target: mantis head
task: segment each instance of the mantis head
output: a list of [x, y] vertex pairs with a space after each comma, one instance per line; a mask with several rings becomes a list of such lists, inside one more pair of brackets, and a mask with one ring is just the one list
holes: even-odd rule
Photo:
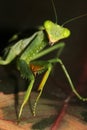
[[49, 42], [52, 46], [55, 42], [56, 42], [62, 39], [69, 37], [70, 33], [70, 30], [66, 28], [64, 28], [64, 27], [52, 22], [53, 21], [48, 20], [44, 22], [44, 29], [45, 29], [48, 36]]

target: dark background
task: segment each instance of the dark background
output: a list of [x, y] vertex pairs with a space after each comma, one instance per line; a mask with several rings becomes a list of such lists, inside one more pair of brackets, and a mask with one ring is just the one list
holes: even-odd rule
[[[42, 24], [44, 20], [49, 19], [54, 20], [55, 22], [55, 18], [52, 6], [51, 0], [10, 0], [6, 1], [4, 0], [0, 0], [0, 28], [3, 29], [3, 28], [6, 29], [6, 28], [9, 29], [24, 29], [28, 28], [32, 26], [36, 26]], [[61, 0], [54, 0], [55, 7], [57, 11], [58, 19], [58, 23], [60, 23], [60, 24], [69, 19], [76, 16], [87, 13], [87, 1], [85, 0], [65, 0], [67, 1]], [[70, 22], [70, 26], [71, 24], [72, 26], [74, 22], [82, 23], [80, 22], [82, 21], [78, 20], [71, 23]], [[83, 18], [81, 19], [85, 19], [87, 18]], [[81, 26], [83, 24], [79, 25]]]
[[[18, 32], [25, 30], [26, 30], [35, 26], [42, 25], [45, 20], [49, 19], [55, 22], [55, 17], [54, 12], [52, 6], [51, 0], [0, 0], [0, 52], [7, 44], [7, 40], [13, 33]], [[84, 17], [82, 18], [71, 22], [64, 26], [71, 30], [71, 35], [68, 39], [64, 40], [66, 42], [66, 46], [61, 56], [61, 57], [69, 72], [72, 78], [76, 83], [76, 85], [79, 81], [79, 78], [82, 73], [84, 70], [84, 65], [87, 64], [87, 17]], [[74, 17], [87, 13], [87, 0], [55, 0], [54, 2], [58, 17], [58, 24], [62, 25], [64, 22]], [[60, 78], [59, 67], [56, 72], [54, 77], [57, 83]], [[86, 80], [85, 83], [87, 80], [87, 78]]]

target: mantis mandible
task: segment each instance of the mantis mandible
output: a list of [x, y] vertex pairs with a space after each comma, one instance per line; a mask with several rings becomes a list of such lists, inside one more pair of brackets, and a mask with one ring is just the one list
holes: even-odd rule
[[[73, 92], [79, 99], [83, 101], [87, 101], [87, 98], [82, 97], [76, 90], [67, 70], [62, 61], [59, 57], [61, 53], [64, 48], [65, 44], [64, 42], [60, 42], [61, 39], [68, 38], [70, 35], [70, 31], [69, 29], [62, 26], [49, 20], [46, 20], [41, 28], [31, 36], [30, 37], [21, 39], [14, 44], [7, 48], [8, 52], [5, 58], [1, 57], [0, 58], [0, 65], [7, 65], [11, 63], [16, 57], [17, 59], [17, 68], [20, 72], [21, 76], [26, 79], [30, 82], [28, 86], [28, 88], [25, 94], [24, 99], [20, 108], [19, 112], [18, 119], [20, 119], [23, 109], [29, 98], [35, 81], [36, 74], [39, 74], [44, 73], [44, 75], [38, 88], [39, 93], [37, 97], [34, 106], [33, 111], [34, 117], [36, 113], [36, 107], [39, 99], [42, 93], [43, 89], [50, 74], [55, 63], [59, 63], [68, 81]], [[58, 53], [56, 58], [55, 55], [53, 59], [45, 60], [47, 61], [40, 60], [38, 59], [45, 55], [54, 51], [58, 49]]]

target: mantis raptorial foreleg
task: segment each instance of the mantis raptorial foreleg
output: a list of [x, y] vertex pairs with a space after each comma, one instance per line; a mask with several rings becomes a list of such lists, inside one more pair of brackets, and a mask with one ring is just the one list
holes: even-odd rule
[[[21, 60], [18, 62], [18, 68], [21, 73], [22, 77], [26, 78], [26, 79], [30, 80], [30, 83], [24, 97], [24, 100], [22, 104], [19, 112], [18, 118], [19, 120], [23, 109], [23, 108], [27, 102], [30, 96], [31, 91], [34, 83], [35, 79], [34, 73], [30, 70], [29, 66], [27, 65], [25, 61]], [[36, 106], [42, 92], [44, 86], [47, 80], [52, 69], [52, 65], [50, 63], [41, 61], [36, 61], [37, 66], [41, 67], [42, 69], [39, 69], [39, 71], [46, 71], [46, 73], [44, 75], [39, 87], [38, 88], [38, 89], [40, 92], [35, 102], [34, 108], [33, 111], [34, 116], [35, 116], [35, 112]], [[35, 67], [35, 63], [36, 62], [32, 63]], [[38, 70], [37, 73], [39, 73]], [[41, 66], [42, 64], [42, 67]]]
[[30, 82], [30, 83], [24, 97], [24, 99], [19, 112], [18, 118], [19, 120], [23, 109], [23, 108], [27, 102], [29, 98], [31, 92], [35, 79], [34, 75], [33, 74], [28, 65], [27, 65], [25, 61], [21, 60], [19, 60], [18, 64], [18, 68], [21, 73], [21, 76], [24, 78], [28, 79]]
[[[44, 75], [38, 88], [38, 91], [40, 91], [36, 99], [33, 109], [33, 113], [34, 117], [36, 114], [35, 110], [36, 112], [36, 109], [37, 103], [41, 95], [45, 84], [51, 72], [52, 68], [52, 64], [50, 64], [50, 63], [46, 61], [44, 71], [46, 68], [46, 71]], [[41, 61], [40, 60], [40, 62], [41, 62]], [[42, 62], [43, 62], [43, 61], [42, 60]]]

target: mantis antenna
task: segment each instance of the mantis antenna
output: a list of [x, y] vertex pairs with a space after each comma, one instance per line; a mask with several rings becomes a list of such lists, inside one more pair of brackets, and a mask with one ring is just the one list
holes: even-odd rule
[[[64, 22], [62, 25], [63, 26], [73, 21], [81, 18], [87, 16], [87, 12], [86, 14], [83, 14], [79, 16], [74, 17]], [[54, 2], [54, 0], [51, 0], [54, 13], [55, 17], [56, 24], [58, 22], [57, 13]]]
[[69, 20], [64, 22], [62, 25], [62, 26], [66, 25], [66, 24], [78, 19], [82, 18], [83, 17], [87, 16], [87, 13], [82, 15], [69, 19]]
[[57, 12], [55, 7], [54, 0], [51, 0], [54, 13], [55, 17], [55, 20], [57, 24]]

